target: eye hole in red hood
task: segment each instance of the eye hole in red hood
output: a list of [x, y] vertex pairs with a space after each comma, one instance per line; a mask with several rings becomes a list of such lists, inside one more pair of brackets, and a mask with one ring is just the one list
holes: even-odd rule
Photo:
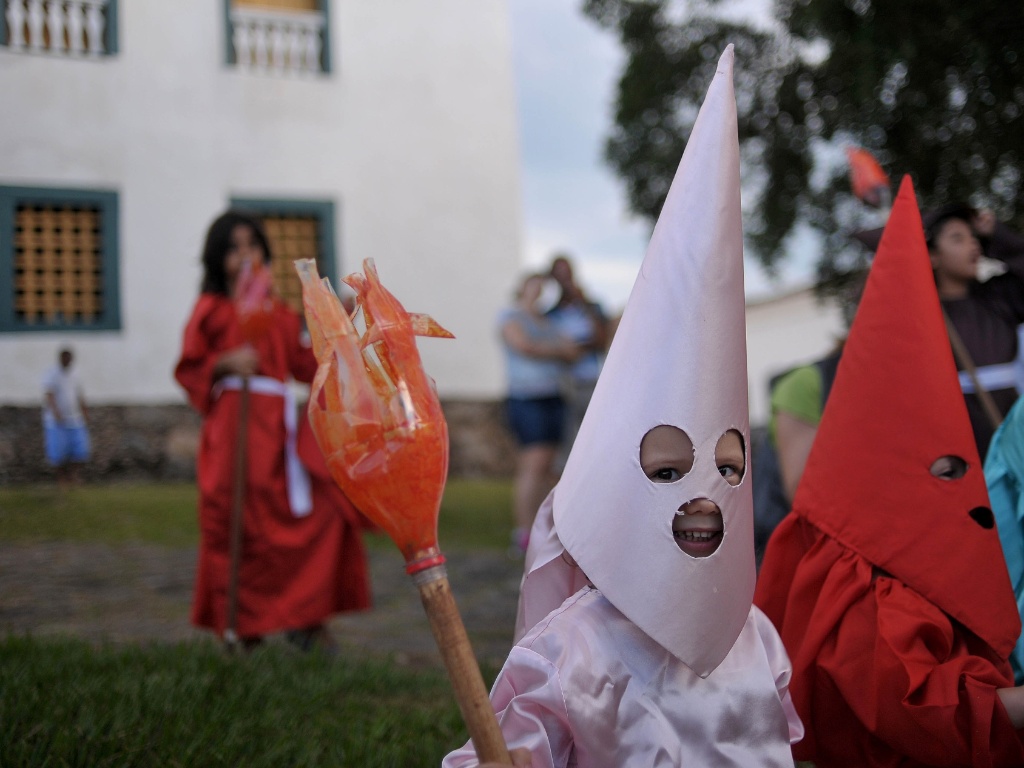
[[966, 473], [969, 465], [963, 458], [953, 455], [947, 455], [937, 458], [930, 467], [930, 474], [935, 477], [944, 480], [956, 480], [962, 478]]

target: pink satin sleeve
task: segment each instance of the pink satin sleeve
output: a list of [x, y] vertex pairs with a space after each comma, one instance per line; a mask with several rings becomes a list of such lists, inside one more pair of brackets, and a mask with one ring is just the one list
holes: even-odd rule
[[804, 737], [804, 727], [794, 706], [789, 690], [792, 674], [792, 665], [781, 639], [773, 624], [761, 610], [754, 605], [751, 614], [765, 650], [769, 667], [773, 675], [780, 700], [788, 722], [790, 743], [795, 744]]
[[[530, 752], [534, 768], [568, 768], [577, 764], [663, 768], [694, 765], [739, 768], [793, 768], [790, 744], [804, 733], [788, 695], [790, 664], [776, 632], [765, 616], [754, 608], [728, 657], [706, 678], [701, 678], [619, 613], [596, 589], [588, 588], [577, 593], [528, 633], [512, 651], [492, 691], [492, 702], [509, 747], [524, 747]], [[470, 744], [448, 756], [444, 766], [474, 766], [478, 763]]]
[[[572, 749], [572, 737], [558, 671], [552, 663], [532, 650], [516, 646], [512, 650], [508, 659], [491, 692], [491, 701], [498, 715], [499, 722], [509, 748], [526, 748], [531, 754], [532, 768], [560, 768], [567, 766]], [[461, 768], [478, 765], [478, 760], [471, 743], [467, 743], [464, 747], [449, 754], [441, 764], [446, 768]]]

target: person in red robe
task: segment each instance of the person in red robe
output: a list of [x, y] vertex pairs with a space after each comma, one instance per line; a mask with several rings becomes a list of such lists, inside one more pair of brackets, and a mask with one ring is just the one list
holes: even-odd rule
[[236, 633], [247, 648], [259, 642], [264, 635], [284, 630], [299, 647], [334, 646], [323, 624], [333, 613], [370, 607], [369, 573], [360, 532], [361, 517], [330, 477], [304, 413], [298, 417], [288, 380], [310, 382], [318, 364], [304, 336], [300, 315], [273, 298], [257, 335], [243, 333], [233, 293], [244, 263], [270, 263], [270, 245], [257, 220], [231, 210], [214, 221], [208, 231], [202, 258], [204, 273], [201, 293], [186, 327], [175, 377], [203, 419], [197, 462], [199, 501], [200, 547], [191, 622], [223, 635], [226, 628], [230, 566], [230, 527], [240, 410], [242, 377], [248, 377], [249, 397], [242, 549], [238, 580]]
[[982, 469], [946, 334], [912, 185], [904, 180], [877, 253], [792, 510], [769, 541], [753, 600], [777, 626], [793, 664], [792, 697], [807, 734], [794, 748], [795, 756], [818, 766], [1024, 766], [1024, 689], [1014, 687], [1008, 656], [1022, 628], [988, 501]]

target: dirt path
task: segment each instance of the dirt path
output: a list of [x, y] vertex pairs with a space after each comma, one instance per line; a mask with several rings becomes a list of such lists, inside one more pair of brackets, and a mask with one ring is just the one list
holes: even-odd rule
[[[196, 555], [194, 549], [174, 549], [145, 545], [114, 546], [57, 542], [34, 544], [0, 544], [0, 634], [70, 635], [96, 642], [173, 642], [212, 637], [189, 626], [188, 619]], [[416, 590], [404, 572], [399, 553], [389, 550], [370, 552], [375, 606], [370, 612], [342, 615], [330, 625], [343, 648], [389, 654], [400, 664], [440, 663]], [[500, 666], [509, 651], [522, 565], [493, 552], [456, 552], [448, 555], [452, 587], [478, 657], [490, 665]]]

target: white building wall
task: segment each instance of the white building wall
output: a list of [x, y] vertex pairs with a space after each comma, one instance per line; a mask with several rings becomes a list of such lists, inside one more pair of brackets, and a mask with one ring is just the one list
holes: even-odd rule
[[747, 329], [748, 381], [751, 425], [766, 426], [769, 416], [769, 381], [775, 375], [796, 365], [808, 363], [825, 356], [847, 332], [840, 309], [834, 302], [822, 303], [816, 298], [811, 288], [802, 288], [768, 299], [748, 302], [746, 309]]
[[337, 278], [357, 268], [365, 257], [374, 257], [383, 280], [410, 311], [428, 312], [456, 335], [457, 341], [424, 340], [420, 349], [443, 397], [500, 397], [505, 383], [493, 321], [516, 279], [520, 256], [520, 192], [510, 33], [505, 3], [500, 0], [439, 0], [425, 4], [383, 0], [332, 2], [331, 15], [332, 73], [307, 79], [246, 73], [224, 64], [223, 6], [219, 0], [121, 0], [118, 55], [94, 62], [0, 51], [0, 185], [100, 188], [120, 193], [121, 331], [0, 333], [0, 404], [38, 403], [40, 376], [64, 343], [73, 345], [89, 400], [95, 403], [140, 403], [184, 401], [170, 374], [200, 281], [199, 254], [206, 227], [233, 197], [334, 200]]

